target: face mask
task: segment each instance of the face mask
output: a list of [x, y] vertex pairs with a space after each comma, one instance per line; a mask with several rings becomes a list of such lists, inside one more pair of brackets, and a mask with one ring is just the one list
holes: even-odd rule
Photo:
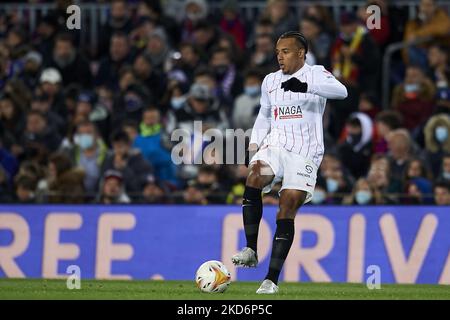
[[368, 191], [357, 191], [355, 195], [355, 199], [358, 204], [362, 205], [366, 204], [370, 202], [372, 198], [372, 194]]
[[172, 99], [171, 97], [171, 102], [170, 102], [173, 109], [180, 109], [184, 103], [186, 99], [185, 97], [173, 97]]
[[55, 63], [61, 68], [64, 68], [71, 64], [75, 59], [76, 58], [76, 54], [75, 51], [71, 51], [69, 55], [61, 56], [54, 56]]
[[226, 65], [219, 65], [214, 68], [214, 73], [215, 71], [216, 78], [220, 80], [223, 79], [226, 74], [228, 70], [228, 66]]
[[319, 190], [314, 192], [311, 201], [314, 204], [320, 204], [324, 202], [326, 198], [326, 193], [323, 191]]
[[450, 172], [443, 172], [443, 175], [444, 179], [449, 180], [450, 180]]
[[92, 135], [88, 134], [78, 134], [74, 136], [74, 141], [83, 151], [92, 147], [94, 143], [94, 139]]
[[326, 181], [327, 188], [328, 192], [329, 192], [333, 193], [337, 191], [339, 187], [339, 184], [337, 180], [330, 178], [329, 177]]
[[435, 137], [438, 142], [442, 143], [446, 141], [448, 137], [448, 130], [446, 127], [442, 126], [439, 126], [435, 128]]
[[251, 97], [255, 97], [259, 95], [260, 93], [260, 86], [246, 86], [244, 89], [245, 94], [251, 96]]
[[408, 93], [417, 92], [419, 89], [419, 85], [417, 84], [405, 84], [404, 87], [405, 92]]

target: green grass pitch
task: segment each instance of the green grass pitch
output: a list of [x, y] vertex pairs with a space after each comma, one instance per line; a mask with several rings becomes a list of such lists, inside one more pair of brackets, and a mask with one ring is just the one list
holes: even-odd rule
[[209, 294], [201, 293], [196, 287], [194, 281], [162, 281], [154, 280], [145, 281], [81, 280], [81, 289], [68, 290], [66, 286], [66, 280], [18, 279], [0, 279], [0, 300], [11, 299], [127, 299], [202, 300], [212, 299], [237, 300], [262, 299], [300, 299], [304, 300], [311, 299], [317, 300], [326, 299], [439, 299], [450, 300], [450, 285], [394, 285], [382, 284], [380, 290], [369, 290], [364, 284], [332, 283], [280, 283], [280, 292], [276, 295], [258, 295], [254, 293], [260, 284], [256, 282], [233, 282], [225, 293], [219, 294]]

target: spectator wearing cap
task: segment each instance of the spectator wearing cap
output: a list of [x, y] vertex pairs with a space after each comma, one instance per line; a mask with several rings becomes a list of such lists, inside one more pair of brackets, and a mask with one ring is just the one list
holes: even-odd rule
[[358, 112], [351, 115], [347, 121], [344, 134], [345, 136], [345, 141], [338, 146], [338, 151], [339, 157], [353, 176], [356, 179], [362, 176], [365, 176], [369, 168], [372, 146], [373, 123], [369, 116], [363, 113]]
[[23, 58], [24, 67], [22, 73], [20, 77], [28, 88], [33, 91], [37, 86], [39, 82], [39, 77], [43, 60], [42, 55], [37, 51], [29, 51]]
[[408, 64], [415, 64], [419, 65], [423, 68], [427, 67], [426, 47], [426, 43], [413, 43], [416, 41], [428, 37], [435, 42], [437, 41], [448, 44], [449, 38], [450, 22], [450, 18], [444, 10], [438, 7], [435, 0], [421, 0], [420, 2], [418, 14], [416, 18], [407, 22], [405, 27], [404, 36], [404, 41], [411, 44], [403, 52], [404, 61]]
[[112, 0], [110, 8], [110, 15], [106, 23], [101, 27], [99, 31], [100, 39], [98, 56], [102, 58], [108, 55], [108, 48], [110, 48], [110, 43], [112, 40], [114, 34], [118, 33], [125, 34], [125, 35], [130, 34], [133, 28], [132, 13], [129, 5], [126, 0]]
[[119, 86], [119, 81], [118, 81], [121, 69], [125, 66], [132, 63], [133, 59], [129, 41], [127, 34], [122, 32], [116, 32], [111, 36], [111, 40], [109, 44], [109, 55], [102, 57], [99, 66], [95, 82], [96, 86], [105, 86], [114, 91], [118, 90]]
[[112, 149], [108, 154], [103, 165], [102, 172], [105, 172], [112, 169], [122, 172], [125, 187], [128, 193], [133, 197], [137, 197], [145, 182], [145, 177], [149, 174], [154, 173], [151, 165], [143, 156], [140, 151], [132, 147], [132, 142], [126, 132], [122, 130], [114, 132], [111, 137]]
[[140, 202], [150, 204], [165, 204], [169, 203], [169, 189], [162, 182], [157, 179], [152, 175], [148, 175], [145, 184], [142, 191], [142, 198]]
[[95, 125], [92, 121], [85, 121], [78, 124], [75, 132], [73, 136], [73, 143], [67, 144], [62, 148], [62, 151], [67, 154], [75, 166], [84, 170], [84, 186], [88, 198], [94, 196], [98, 189], [101, 176], [102, 167], [107, 155], [108, 149], [102, 138], [101, 138]]
[[148, 53], [144, 53], [137, 56], [133, 64], [133, 70], [137, 78], [146, 88], [150, 93], [153, 101], [158, 97], [162, 97], [166, 89], [166, 82], [167, 82], [165, 73], [153, 67], [152, 60]]
[[448, 183], [444, 181], [439, 181], [434, 185], [433, 189], [434, 197], [434, 203], [437, 205], [450, 205], [450, 183]]
[[109, 170], [104, 173], [100, 188], [100, 191], [96, 199], [96, 203], [103, 204], [124, 204], [132, 202], [130, 198], [126, 193], [124, 183], [124, 178], [123, 174], [119, 171], [115, 170]]
[[74, 83], [86, 88], [90, 87], [92, 83], [92, 76], [88, 60], [81, 54], [75, 46], [71, 35], [67, 33], [61, 33], [56, 36], [54, 48], [51, 56], [46, 57], [45, 66], [56, 68], [61, 74], [63, 85], [67, 86]]
[[333, 40], [330, 35], [323, 30], [324, 26], [321, 25], [320, 21], [316, 18], [312, 16], [306, 16], [301, 19], [299, 27], [301, 32], [308, 40], [308, 55], [312, 54], [316, 60], [316, 64], [325, 66], [325, 68], [328, 68], [330, 64], [329, 57], [329, 53], [331, 46]]
[[66, 118], [68, 111], [65, 105], [63, 89], [62, 77], [60, 72], [55, 68], [43, 68], [39, 81], [40, 83], [39, 88], [43, 91], [41, 92], [47, 96], [51, 105], [51, 109], [57, 113], [64, 118]]
[[164, 133], [162, 125], [160, 111], [154, 107], [150, 107], [144, 110], [141, 121], [139, 124], [138, 131], [132, 124], [126, 125], [132, 129], [128, 131], [131, 135], [131, 139], [133, 142], [133, 147], [139, 150], [148, 162], [152, 164], [154, 171], [154, 176], [161, 181], [173, 185], [174, 187], [178, 186], [178, 180], [176, 176], [177, 172], [176, 167], [171, 158], [170, 151], [164, 147], [163, 142], [167, 139], [162, 136]]
[[446, 114], [438, 114], [431, 117], [427, 122], [424, 129], [425, 143], [425, 148], [424, 153], [426, 159], [433, 171], [434, 177], [437, 177], [439, 174], [439, 170], [442, 165], [443, 157], [446, 153], [450, 153], [450, 116]]

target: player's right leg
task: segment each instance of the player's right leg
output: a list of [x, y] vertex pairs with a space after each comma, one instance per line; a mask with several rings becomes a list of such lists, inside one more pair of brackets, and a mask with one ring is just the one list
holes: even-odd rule
[[274, 178], [274, 173], [268, 164], [263, 161], [259, 160], [254, 162], [250, 166], [250, 171], [246, 181], [246, 185], [243, 197], [243, 203], [242, 207], [243, 211], [243, 221], [247, 244], [241, 251], [232, 257], [232, 261], [236, 266], [256, 267], [258, 263], [257, 254], [257, 241], [260, 221], [262, 217], [262, 197], [261, 195], [263, 187], [270, 184]]

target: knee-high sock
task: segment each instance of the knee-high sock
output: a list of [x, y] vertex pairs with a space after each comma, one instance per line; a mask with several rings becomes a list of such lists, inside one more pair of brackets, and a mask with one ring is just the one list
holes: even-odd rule
[[293, 219], [281, 219], [277, 221], [277, 226], [275, 234], [273, 239], [273, 243], [269, 269], [266, 279], [272, 280], [277, 285], [280, 273], [293, 241], [295, 231]]
[[256, 253], [257, 249], [257, 241], [259, 228], [259, 224], [262, 217], [262, 202], [261, 189], [246, 186], [243, 197], [243, 203], [242, 207], [243, 211], [243, 219], [244, 227], [247, 243], [247, 247], [252, 248]]

